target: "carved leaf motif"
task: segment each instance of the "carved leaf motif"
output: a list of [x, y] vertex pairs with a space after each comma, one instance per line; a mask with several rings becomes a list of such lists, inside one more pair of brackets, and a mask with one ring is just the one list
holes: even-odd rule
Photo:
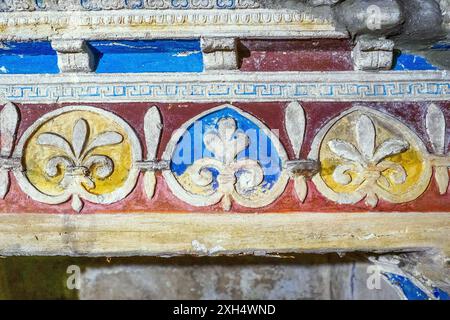
[[9, 189], [10, 182], [8, 174], [8, 171], [0, 168], [0, 199], [4, 199]]
[[447, 193], [448, 186], [450, 181], [449, 176], [449, 172], [447, 167], [435, 167], [435, 176], [436, 182], [438, 186], [440, 194], [443, 195]]
[[239, 177], [237, 182], [238, 190], [240, 193], [249, 191], [256, 187], [262, 183], [264, 179], [264, 173], [263, 169], [259, 166], [257, 162], [253, 160], [247, 159], [248, 160], [243, 160], [236, 162], [235, 166], [241, 170], [243, 170]]
[[87, 154], [96, 148], [106, 146], [115, 145], [120, 143], [124, 140], [123, 139], [122, 135], [116, 132], [105, 132], [100, 134], [93, 139], [93, 140], [86, 149], [85, 155]]
[[114, 164], [112, 160], [108, 157], [103, 155], [93, 155], [88, 158], [84, 164], [87, 168], [91, 169], [94, 165], [95, 167], [95, 173], [99, 179], [105, 179], [111, 175], [113, 173], [114, 169]]
[[47, 164], [45, 168], [45, 173], [50, 177], [56, 177], [58, 174], [58, 167], [61, 166], [67, 167], [71, 166], [75, 166], [74, 165], [73, 161], [69, 158], [64, 156], [58, 156], [50, 159]]
[[237, 132], [236, 123], [234, 119], [230, 118], [222, 118], [218, 124], [218, 131], [213, 131], [207, 132], [204, 136], [204, 142], [207, 149], [214, 153], [214, 156], [219, 160], [228, 164], [235, 160], [236, 156], [248, 146], [249, 142], [248, 136], [241, 132]]
[[37, 142], [40, 145], [49, 146], [57, 148], [64, 152], [66, 155], [70, 156], [74, 156], [71, 146], [70, 146], [69, 142], [62, 137], [56, 134], [52, 133], [43, 133], [38, 137]]
[[426, 126], [427, 132], [433, 147], [434, 152], [440, 155], [444, 155], [446, 150], [445, 142], [446, 128], [446, 124], [443, 112], [442, 113], [441, 109], [434, 104], [430, 104], [427, 111], [426, 120]]
[[73, 209], [74, 210], [79, 213], [82, 209], [84, 205], [82, 201], [79, 196], [75, 194], [72, 198], [72, 202], [71, 205]]
[[154, 172], [152, 171], [146, 171], [144, 175], [144, 190], [146, 194], [149, 199], [152, 199], [155, 193], [156, 185], [156, 176]]
[[19, 118], [19, 114], [17, 109], [15, 105], [11, 103], [7, 103], [3, 108], [0, 113], [0, 156], [7, 157], [11, 156], [13, 148], [15, 137], [16, 131], [18, 126]]
[[219, 159], [223, 158], [224, 151], [224, 147], [221, 139], [217, 133], [218, 132], [208, 132], [204, 135], [204, 139], [205, 147], [212, 152], [213, 152], [215, 157]]
[[85, 144], [87, 140], [88, 130], [88, 126], [87, 122], [83, 119], [79, 119], [76, 123], [73, 130], [72, 142], [73, 148], [74, 153], [77, 159], [79, 159], [83, 150]]
[[376, 134], [375, 127], [371, 119], [367, 115], [362, 115], [358, 120], [356, 126], [356, 137], [357, 141], [361, 154], [367, 162], [370, 162], [374, 154], [375, 142]]
[[389, 161], [387, 161], [383, 162], [384, 167], [385, 166], [389, 169], [391, 169], [390, 174], [389, 172], [389, 177], [395, 184], [399, 185], [405, 183], [407, 179], [407, 174], [404, 168], [404, 167], [397, 163]]
[[352, 164], [345, 164], [337, 166], [333, 173], [333, 179], [337, 182], [343, 185], [347, 185], [351, 183], [352, 181], [352, 177], [349, 173], [349, 171], [353, 170], [355, 166]]
[[378, 163], [382, 160], [390, 156], [402, 153], [407, 150], [409, 149], [409, 144], [405, 141], [398, 139], [391, 139], [384, 142], [378, 147], [372, 160], [374, 163]]
[[294, 179], [294, 185], [295, 191], [299, 200], [302, 202], [304, 202], [306, 198], [308, 191], [308, 189], [306, 179], [304, 176], [296, 176]]
[[375, 208], [378, 204], [379, 199], [377, 195], [375, 193], [371, 192], [367, 194], [365, 201], [366, 205], [370, 207]]
[[328, 144], [332, 152], [339, 156], [340, 157], [347, 160], [352, 161], [359, 163], [364, 163], [363, 159], [362, 159], [361, 155], [354, 145], [345, 141], [341, 140], [333, 140], [328, 142]]
[[285, 124], [288, 135], [294, 151], [295, 157], [299, 159], [302, 145], [304, 140], [304, 136], [306, 127], [306, 121], [304, 109], [302, 107], [298, 102], [292, 102], [287, 106], [285, 114]]
[[146, 142], [147, 152], [147, 160], [150, 161], [156, 159], [157, 151], [160, 139], [162, 128], [162, 123], [161, 116], [157, 107], [153, 107], [148, 110], [145, 116], [144, 123], [144, 130]]

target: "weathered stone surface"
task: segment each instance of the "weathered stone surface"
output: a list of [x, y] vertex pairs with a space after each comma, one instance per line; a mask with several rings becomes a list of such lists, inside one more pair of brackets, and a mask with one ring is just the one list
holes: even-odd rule
[[168, 260], [158, 264], [136, 265], [120, 265], [112, 267], [88, 268], [84, 274], [80, 295], [80, 299], [400, 299], [394, 290], [382, 280], [380, 290], [368, 290], [366, 284], [368, 276], [367, 269], [369, 263], [340, 259], [333, 255], [315, 256], [304, 255], [293, 259], [244, 258], [187, 260], [190, 262], [181, 265], [173, 264]]
[[376, 38], [365, 35], [357, 37], [356, 45], [353, 51], [353, 57], [354, 65], [356, 70], [388, 70], [392, 68], [393, 62], [393, 53], [394, 43], [392, 40], [388, 40], [384, 38]]
[[58, 59], [58, 67], [62, 73], [73, 72], [90, 72], [94, 70], [95, 58], [92, 52], [85, 42], [81, 40], [56, 40], [52, 42], [52, 46], [55, 51], [57, 51]]
[[439, 3], [433, 0], [399, 0], [403, 12], [404, 20], [401, 30], [401, 35], [399, 36], [399, 40], [404, 41], [408, 41], [419, 42], [425, 40], [436, 40], [444, 37], [445, 33], [443, 29], [443, 15]]
[[201, 43], [202, 50], [203, 54], [204, 68], [206, 70], [234, 70], [238, 69], [238, 62], [237, 39], [235, 38], [202, 38]]
[[368, 34], [379, 35], [385, 35], [397, 32], [400, 25], [404, 19], [401, 7], [397, 0], [347, 0], [338, 5], [335, 10], [338, 21], [345, 25], [352, 35]]

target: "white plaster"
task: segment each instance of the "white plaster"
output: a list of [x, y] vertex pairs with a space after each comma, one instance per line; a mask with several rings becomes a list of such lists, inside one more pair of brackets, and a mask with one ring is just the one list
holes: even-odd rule
[[357, 38], [356, 45], [352, 53], [355, 69], [356, 70], [388, 70], [392, 68], [393, 62], [393, 56], [394, 42], [391, 40], [374, 38], [370, 38], [366, 36], [361, 36]]
[[13, 150], [16, 133], [18, 127], [19, 121], [19, 113], [17, 107], [8, 101], [0, 112], [0, 157], [9, 157]]
[[11, 154], [13, 151], [16, 134], [19, 122], [19, 114], [18, 110], [14, 104], [7, 102], [0, 112], [0, 199], [4, 198], [9, 190], [10, 185], [9, 170], [20, 168], [20, 162], [17, 162], [10, 158]]
[[450, 167], [450, 155], [446, 154], [447, 150], [447, 139], [446, 134], [447, 128], [444, 114], [438, 106], [434, 104], [430, 104], [427, 111], [425, 123], [427, 132], [432, 145], [433, 151], [436, 156], [433, 160], [434, 172], [435, 178], [440, 194], [442, 195], [446, 194], [450, 181], [449, 171]]
[[426, 130], [432, 144], [433, 150], [436, 154], [440, 155], [444, 155], [446, 152], [446, 124], [444, 115], [440, 108], [434, 104], [430, 104], [427, 111], [426, 118]]
[[[147, 111], [144, 120], [144, 130], [147, 152], [147, 162], [156, 160], [158, 147], [159, 146], [162, 129], [162, 121], [160, 113], [157, 107], [155, 105]], [[146, 170], [144, 177], [144, 189], [148, 198], [150, 199], [154, 196], [156, 185], [156, 178], [154, 170]]]
[[51, 43], [54, 50], [57, 51], [58, 61], [58, 67], [62, 73], [71, 72], [90, 72], [94, 70], [94, 55], [84, 41], [80, 40], [55, 40]]
[[297, 102], [291, 102], [287, 107], [285, 113], [285, 124], [288, 135], [296, 158], [300, 158], [300, 153], [304, 138], [306, 127], [306, 122], [305, 113], [303, 107]]

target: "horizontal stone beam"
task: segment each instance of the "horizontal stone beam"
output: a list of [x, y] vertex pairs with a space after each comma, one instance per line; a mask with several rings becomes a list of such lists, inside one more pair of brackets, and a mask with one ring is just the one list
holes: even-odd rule
[[251, 214], [144, 214], [130, 214], [63, 215], [49, 214], [0, 214], [0, 255], [8, 256], [21, 255], [120, 256], [146, 255], [151, 256], [167, 256], [191, 254], [196, 255], [218, 255], [288, 253], [312, 252], [316, 253], [333, 252], [352, 252], [361, 251], [381, 253], [388, 252], [422, 251], [430, 249], [442, 250], [448, 257], [450, 253], [448, 238], [450, 231], [450, 213], [345, 213]]

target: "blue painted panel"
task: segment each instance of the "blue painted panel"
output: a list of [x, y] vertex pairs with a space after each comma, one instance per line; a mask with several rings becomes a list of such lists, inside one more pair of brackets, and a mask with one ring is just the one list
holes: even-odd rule
[[52, 48], [49, 42], [29, 42], [25, 43], [13, 42], [5, 42], [0, 48], [0, 74], [35, 74], [44, 73], [52, 74], [59, 73], [59, 69], [57, 65], [57, 57], [56, 53]]
[[438, 70], [438, 68], [430, 63], [427, 59], [421, 56], [417, 55], [410, 54], [404, 53], [400, 53], [402, 54], [397, 55], [395, 65], [393, 69], [398, 71], [417, 70]]
[[[278, 180], [281, 174], [282, 163], [277, 151], [273, 143], [267, 136], [257, 125], [234, 110], [230, 108], [224, 108], [209, 114], [201, 118], [188, 128], [186, 132], [178, 143], [173, 156], [171, 164], [171, 169], [177, 176], [181, 176], [191, 164], [200, 159], [206, 157], [215, 157], [212, 153], [206, 149], [203, 139], [204, 134], [212, 130], [216, 131], [220, 120], [224, 118], [233, 118], [236, 122], [237, 126], [237, 130], [242, 131], [248, 135], [249, 139], [249, 146], [237, 156], [237, 160], [248, 158], [259, 161], [263, 169], [265, 176], [262, 185], [264, 189], [269, 190]], [[218, 185], [217, 180], [218, 172], [212, 168], [209, 169], [213, 176], [213, 188], [217, 188]], [[239, 171], [236, 176], [239, 176]]]
[[93, 50], [97, 56], [98, 63], [96, 73], [120, 73], [131, 72], [135, 73], [152, 72], [203, 72], [203, 59], [199, 40], [155, 40], [153, 41], [93, 41], [89, 43]]

